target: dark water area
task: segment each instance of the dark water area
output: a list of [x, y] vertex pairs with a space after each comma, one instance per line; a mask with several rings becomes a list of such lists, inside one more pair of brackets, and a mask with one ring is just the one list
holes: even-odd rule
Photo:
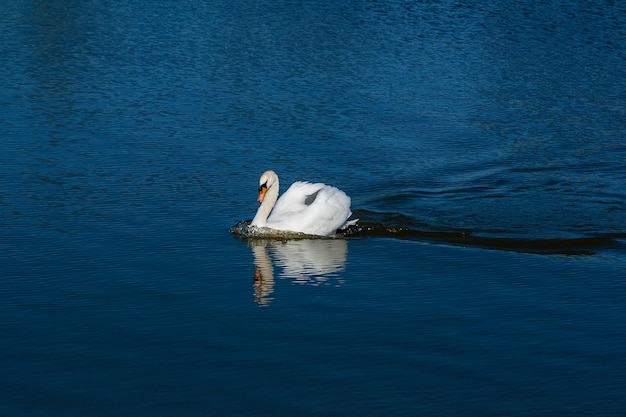
[[[496, 416], [577, 415], [620, 416], [626, 411], [626, 210], [626, 7], [613, 1], [476, 3], [471, 1], [375, 2], [135, 2], [121, 1], [18, 1], [0, 7], [0, 335], [0, 414], [17, 416], [202, 415], [334, 416], [443, 415]], [[259, 175], [269, 168], [279, 173], [283, 190], [293, 181], [307, 180], [335, 185], [350, 195], [359, 225], [334, 239], [244, 239], [228, 229], [254, 216]]]

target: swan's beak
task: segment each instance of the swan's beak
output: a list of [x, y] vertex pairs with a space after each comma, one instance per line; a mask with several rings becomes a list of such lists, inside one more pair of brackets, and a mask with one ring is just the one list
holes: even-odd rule
[[257, 199], [258, 203], [262, 203], [262, 202], [267, 191], [267, 186], [264, 184], [260, 186], [258, 190], [259, 192], [258, 197]]

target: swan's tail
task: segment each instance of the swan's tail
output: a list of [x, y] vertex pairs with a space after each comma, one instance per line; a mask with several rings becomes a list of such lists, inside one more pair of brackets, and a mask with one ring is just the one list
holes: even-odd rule
[[343, 226], [341, 226], [339, 230], [342, 230], [348, 228], [349, 226], [353, 226], [356, 225], [359, 220], [358, 217], [357, 219], [347, 220]]

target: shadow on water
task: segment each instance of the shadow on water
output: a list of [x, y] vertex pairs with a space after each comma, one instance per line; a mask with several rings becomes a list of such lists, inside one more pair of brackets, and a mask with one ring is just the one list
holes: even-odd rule
[[[574, 255], [585, 256], [594, 255], [603, 250], [616, 249], [622, 249], [626, 247], [626, 234], [619, 233], [594, 236], [542, 238], [510, 237], [496, 236], [491, 232], [484, 232], [473, 230], [434, 230], [426, 225], [422, 225], [403, 215], [388, 213], [376, 213], [365, 210], [355, 210], [353, 216], [362, 219], [357, 225], [338, 231], [337, 236], [347, 239], [372, 238], [390, 238], [471, 247], [535, 254], [556, 255]], [[234, 226], [229, 230], [236, 236], [254, 243], [250, 243], [255, 253], [255, 259], [259, 259], [254, 248], [260, 245], [274, 247], [278, 243], [284, 244], [293, 238], [295, 242], [304, 242], [327, 241], [336, 239], [307, 239], [307, 235], [297, 236], [282, 235], [271, 238], [256, 236], [247, 232], [249, 221], [243, 221]], [[284, 259], [288, 259], [291, 251], [284, 251]], [[503, 231], [502, 235], [508, 234]]]
[[[608, 235], [559, 238], [536, 238], [495, 236], [492, 232], [484, 232], [473, 230], [434, 230], [426, 225], [419, 224], [406, 216], [392, 213], [377, 213], [366, 210], [355, 210], [354, 215], [362, 219], [359, 224], [341, 232], [342, 236], [349, 238], [382, 237], [438, 243], [537, 254], [588, 255], [594, 255], [601, 250], [622, 248], [626, 246], [623, 241], [626, 237], [626, 234], [614, 234]], [[503, 231], [501, 235], [509, 234]]]

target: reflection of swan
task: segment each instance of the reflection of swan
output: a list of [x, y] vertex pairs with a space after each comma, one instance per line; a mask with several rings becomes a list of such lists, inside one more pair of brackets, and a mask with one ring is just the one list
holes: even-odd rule
[[254, 256], [255, 273], [254, 280], [254, 298], [257, 303], [263, 306], [269, 304], [272, 299], [271, 295], [273, 292], [274, 283], [273, 272], [273, 268], [271, 259], [268, 255], [264, 245], [253, 245], [252, 249]]
[[281, 278], [291, 278], [298, 282], [315, 283], [325, 281], [330, 277], [344, 270], [347, 257], [347, 240], [341, 239], [317, 240], [306, 239], [308, 240], [293, 240], [282, 242], [275, 242], [271, 246], [276, 265], [282, 268]]
[[340, 272], [344, 270], [347, 258], [347, 241], [343, 239], [305, 239], [284, 241], [270, 240], [249, 240], [254, 256], [255, 272], [254, 293], [256, 302], [264, 306], [269, 304], [273, 298], [271, 295], [274, 291], [274, 271], [273, 264], [281, 270], [278, 277], [292, 279], [296, 282], [317, 285], [324, 283], [335, 277], [340, 285], [343, 281], [338, 277]]
[[320, 183], [296, 182], [278, 199], [279, 189], [279, 180], [277, 174], [272, 171], [266, 171], [260, 178], [260, 183], [258, 200], [261, 204], [250, 226], [264, 227], [276, 230], [305, 233], [311, 235], [334, 236], [336, 231], [356, 222], [347, 220], [351, 214], [350, 207], [350, 198], [342, 191], [334, 187]]

